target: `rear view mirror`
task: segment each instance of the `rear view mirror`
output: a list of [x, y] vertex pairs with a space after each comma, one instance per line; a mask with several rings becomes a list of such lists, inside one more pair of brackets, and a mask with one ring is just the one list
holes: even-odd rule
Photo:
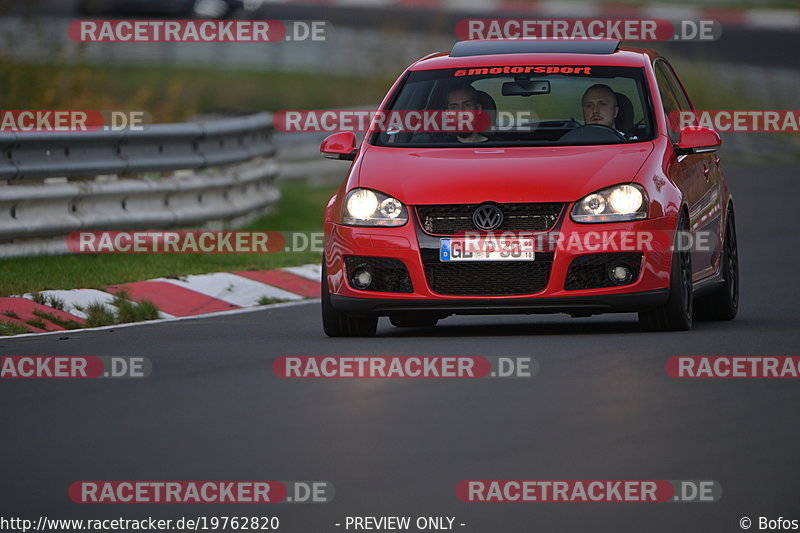
[[502, 86], [502, 96], [529, 96], [539, 94], [550, 94], [550, 81], [546, 80], [533, 80], [519, 79], [512, 82], [505, 82]]
[[714, 152], [721, 146], [722, 142], [718, 134], [713, 130], [705, 127], [693, 126], [681, 128], [679, 140], [676, 147], [676, 153], [679, 155], [684, 155]]
[[352, 132], [340, 132], [329, 136], [323, 141], [320, 150], [324, 157], [332, 159], [347, 160], [354, 160], [357, 152], [356, 145], [356, 135]]

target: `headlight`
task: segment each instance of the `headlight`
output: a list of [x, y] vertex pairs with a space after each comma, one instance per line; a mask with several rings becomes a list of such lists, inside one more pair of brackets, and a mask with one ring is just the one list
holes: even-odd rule
[[352, 191], [346, 196], [342, 222], [347, 225], [364, 226], [403, 226], [408, 220], [407, 209], [400, 201], [394, 198], [372, 190], [360, 188]]
[[626, 221], [645, 219], [648, 214], [648, 200], [644, 188], [636, 184], [627, 184], [611, 187], [591, 194], [576, 203], [570, 216], [575, 222], [590, 223]]

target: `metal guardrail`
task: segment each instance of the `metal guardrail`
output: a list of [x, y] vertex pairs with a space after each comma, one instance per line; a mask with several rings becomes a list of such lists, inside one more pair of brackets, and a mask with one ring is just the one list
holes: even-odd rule
[[[194, 123], [153, 125], [136, 132], [108, 132], [0, 134], [0, 257], [16, 257], [67, 252], [65, 236], [76, 230], [142, 230], [185, 227], [235, 227], [261, 213], [280, 198], [274, 183], [279, 173], [272, 136], [272, 116], [262, 113], [243, 117]], [[136, 177], [143, 173], [159, 173], [154, 177]], [[161, 173], [174, 172], [174, 176], [162, 177]]]
[[72, 133], [0, 133], [0, 180], [13, 181], [59, 177], [75, 177], [205, 168], [239, 162], [258, 157], [271, 157], [275, 150], [270, 138], [272, 130], [272, 116], [267, 112], [243, 117], [206, 122], [144, 126], [142, 131], [103, 131]]

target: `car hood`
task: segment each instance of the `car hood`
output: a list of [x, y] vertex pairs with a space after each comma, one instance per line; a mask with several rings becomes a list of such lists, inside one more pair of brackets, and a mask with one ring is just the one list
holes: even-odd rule
[[491, 148], [395, 148], [367, 146], [362, 155], [359, 167], [359, 186], [374, 189], [396, 197], [403, 202], [410, 205], [495, 202], [564, 202], [573, 201], [604, 187], [631, 181], [654, 149], [652, 141], [629, 145]]

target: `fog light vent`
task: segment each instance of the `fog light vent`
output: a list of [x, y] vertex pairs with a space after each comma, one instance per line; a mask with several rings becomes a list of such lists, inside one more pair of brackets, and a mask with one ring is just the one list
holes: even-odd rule
[[379, 292], [412, 293], [413, 289], [408, 271], [404, 263], [400, 260], [388, 258], [350, 256], [345, 258], [347, 281], [353, 289]]
[[626, 285], [633, 283], [639, 278], [642, 265], [643, 254], [639, 252], [620, 252], [616, 253], [603, 253], [584, 255], [574, 258], [570, 264], [568, 270], [565, 285], [565, 290], [577, 290], [612, 287]]

